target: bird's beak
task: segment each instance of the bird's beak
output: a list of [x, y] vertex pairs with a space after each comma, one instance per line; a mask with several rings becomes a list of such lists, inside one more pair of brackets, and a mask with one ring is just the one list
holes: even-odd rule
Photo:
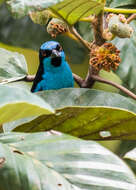
[[60, 55], [59, 51], [55, 50], [52, 50], [51, 58], [61, 57], [60, 56]]

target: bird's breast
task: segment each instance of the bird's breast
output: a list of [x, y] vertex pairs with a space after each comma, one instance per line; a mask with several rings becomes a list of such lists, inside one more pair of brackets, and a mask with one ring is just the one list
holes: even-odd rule
[[52, 89], [59, 89], [64, 88], [73, 87], [74, 82], [71, 70], [67, 68], [63, 68], [59, 69], [57, 72], [53, 72], [52, 70], [45, 73], [47, 74], [43, 75], [43, 80], [45, 80], [46, 86], [46, 88], [47, 90]]

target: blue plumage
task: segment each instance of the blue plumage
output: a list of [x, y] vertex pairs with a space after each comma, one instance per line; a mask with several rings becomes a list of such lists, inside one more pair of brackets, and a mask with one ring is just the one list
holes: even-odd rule
[[73, 87], [74, 85], [74, 80], [72, 74], [72, 72], [68, 64], [65, 59], [65, 55], [63, 50], [59, 43], [55, 41], [49, 41], [42, 44], [41, 48], [40, 46], [39, 54], [40, 64], [35, 78], [31, 89], [31, 92], [36, 92], [44, 90], [54, 90], [64, 88]]

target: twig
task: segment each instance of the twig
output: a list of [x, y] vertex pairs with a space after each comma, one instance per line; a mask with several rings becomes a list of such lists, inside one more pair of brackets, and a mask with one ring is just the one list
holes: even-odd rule
[[132, 98], [136, 100], [136, 95], [124, 87], [114, 82], [104, 79], [97, 75], [93, 75], [91, 76], [93, 80], [107, 84], [111, 85], [119, 89]]
[[[136, 100], [136, 95], [124, 87], [123, 86], [111, 81], [104, 79], [101, 77], [97, 75], [91, 75], [91, 77], [92, 79], [90, 80], [95, 82], [96, 81], [107, 84], [111, 85], [119, 89], [126, 94], [132, 98]], [[75, 74], [73, 74], [75, 80], [80, 87], [85, 88], [90, 88], [90, 85], [92, 86], [92, 84], [88, 84], [87, 83], [85, 87], [85, 80], [82, 79], [82, 78]]]
[[84, 46], [90, 51], [91, 47], [91, 44], [83, 39], [73, 26], [70, 28], [71, 33], [75, 35]]
[[89, 67], [90, 69], [89, 68], [88, 73], [85, 80], [81, 78], [81, 77], [76, 74], [72, 73], [75, 81], [79, 86], [81, 88], [91, 88], [93, 85], [95, 81], [91, 78], [91, 72], [90, 74], [91, 70], [91, 67]]
[[[124, 87], [114, 82], [104, 79], [101, 77], [97, 75], [92, 75], [91, 73], [87, 73], [89, 74], [86, 76], [90, 78], [86, 80], [83, 79], [79, 76], [78, 75], [73, 73], [73, 75], [75, 82], [80, 86], [78, 87], [85, 88], [91, 88], [95, 81], [101, 82], [107, 84], [111, 85], [119, 89], [132, 98], [136, 100], [136, 95]], [[36, 75], [27, 75], [25, 79], [21, 79], [26, 81], [28, 82], [32, 82], [34, 80], [35, 76]], [[90, 72], [92, 71], [90, 70], [89, 70]], [[90, 84], [89, 82], [90, 80]]]
[[30, 82], [34, 81], [35, 75], [28, 75], [23, 79], [27, 82]]
[[72, 72], [75, 82], [80, 86], [78, 87], [82, 87], [82, 85], [84, 82], [84, 80], [79, 76], [73, 73]]
[[136, 19], [136, 13], [134, 14], [132, 14], [129, 18], [128, 16], [127, 20], [128, 25], [132, 20]]

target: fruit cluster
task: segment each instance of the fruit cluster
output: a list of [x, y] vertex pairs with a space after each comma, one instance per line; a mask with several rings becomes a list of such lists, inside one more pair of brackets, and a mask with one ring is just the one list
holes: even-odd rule
[[91, 59], [90, 57], [90, 65], [92, 65], [93, 69], [97, 70], [95, 71], [101, 71], [99, 70], [103, 69], [107, 71], [110, 72], [110, 70], [114, 70], [114, 71], [118, 68], [119, 64], [121, 61], [119, 54], [120, 52], [116, 47], [116, 46], [111, 43], [105, 43], [101, 46], [96, 46], [92, 47], [92, 49], [90, 55]]

